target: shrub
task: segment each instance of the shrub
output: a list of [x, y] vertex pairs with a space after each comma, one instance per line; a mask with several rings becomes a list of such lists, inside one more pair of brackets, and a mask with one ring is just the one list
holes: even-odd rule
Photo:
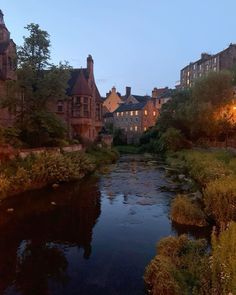
[[[183, 235], [179, 237], [168, 237], [161, 240], [157, 247], [157, 255], [150, 263], [145, 270], [144, 279], [148, 285], [152, 294], [154, 295], [163, 294], [183, 295], [192, 294], [208, 294], [206, 289], [209, 289], [208, 282], [206, 285], [204, 279], [209, 281], [209, 277], [203, 278], [210, 275], [208, 273], [209, 268], [208, 266], [207, 245], [205, 240], [196, 240], [196, 241], [188, 239], [186, 235]], [[200, 289], [203, 282], [205, 290]]]
[[222, 227], [224, 227], [232, 220], [236, 221], [236, 179], [234, 175], [230, 177], [225, 177], [211, 182], [207, 184], [206, 188], [204, 191], [204, 201], [206, 213], [213, 217], [214, 220]]
[[236, 254], [235, 256], [236, 250], [236, 223], [232, 221], [227, 230], [221, 232], [218, 238], [214, 232], [212, 235], [212, 253], [211, 262], [212, 274], [213, 294], [220, 295], [236, 294]]
[[10, 188], [10, 182], [9, 178], [2, 174], [0, 174], [0, 197], [3, 198], [5, 197], [8, 192]]
[[190, 148], [191, 146], [190, 142], [187, 141], [183, 135], [180, 130], [173, 128], [168, 128], [166, 132], [161, 135], [160, 140], [160, 150], [163, 151], [169, 150], [170, 151], [177, 151], [184, 148]]
[[180, 224], [189, 225], [193, 225], [202, 227], [207, 225], [204, 212], [201, 210], [200, 205], [192, 201], [188, 196], [183, 195], [179, 195], [172, 201], [171, 208], [171, 213], [170, 213], [172, 221], [173, 221]]

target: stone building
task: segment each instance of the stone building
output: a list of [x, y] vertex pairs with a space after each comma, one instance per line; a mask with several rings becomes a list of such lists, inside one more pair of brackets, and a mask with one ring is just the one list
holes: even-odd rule
[[123, 101], [119, 93], [117, 92], [115, 87], [113, 87], [111, 91], [107, 94], [107, 96], [103, 102], [103, 106], [106, 111], [105, 112], [105, 113], [109, 112], [111, 113], [115, 111], [123, 102]]
[[228, 48], [218, 53], [213, 55], [206, 53], [202, 53], [200, 59], [194, 62], [192, 62], [181, 70], [180, 77], [180, 86], [182, 89], [192, 87], [197, 79], [207, 75], [210, 72], [218, 72], [224, 70], [231, 69], [236, 63], [236, 44], [230, 44]]
[[[10, 33], [7, 28], [4, 21], [4, 16], [1, 10], [0, 11], [0, 97], [4, 98], [5, 95], [7, 90], [6, 85], [6, 81], [9, 80], [16, 80], [16, 46], [14, 42], [10, 37]], [[7, 111], [9, 110], [1, 108], [3, 109], [0, 109], [0, 124], [4, 126], [11, 126], [14, 120], [14, 116]]]
[[121, 105], [114, 111], [113, 116], [114, 127], [118, 129], [122, 129], [126, 135], [128, 144], [137, 143], [139, 142], [139, 139], [143, 132], [147, 130], [150, 127], [155, 125], [157, 118], [159, 113], [157, 108], [155, 105], [155, 101], [151, 97], [145, 96], [141, 96], [133, 95], [128, 98], [128, 101]]
[[76, 138], [81, 139], [85, 141], [94, 141], [97, 137], [102, 128], [103, 124], [102, 113], [102, 100], [94, 78], [94, 62], [90, 54], [87, 59], [87, 68], [75, 69], [71, 70], [70, 78], [68, 82], [68, 86], [67, 93], [69, 99], [65, 100], [58, 100], [56, 104], [50, 106], [51, 111], [55, 112], [68, 126], [69, 133], [72, 138]]
[[[102, 100], [95, 81], [94, 74], [94, 62], [90, 54], [87, 59], [87, 67], [79, 69], [72, 69], [70, 75], [67, 92], [68, 99], [64, 100], [53, 100], [48, 106], [49, 110], [57, 114], [57, 116], [63, 120], [68, 128], [68, 135], [72, 138], [77, 138], [82, 139], [85, 141], [94, 141], [97, 137], [103, 125], [102, 114]], [[6, 81], [11, 80], [16, 80], [16, 46], [12, 39], [10, 39], [10, 34], [4, 23], [4, 15], [0, 9], [0, 97], [3, 98], [7, 90]], [[16, 117], [6, 109], [0, 108], [0, 124], [4, 127], [12, 126]]]

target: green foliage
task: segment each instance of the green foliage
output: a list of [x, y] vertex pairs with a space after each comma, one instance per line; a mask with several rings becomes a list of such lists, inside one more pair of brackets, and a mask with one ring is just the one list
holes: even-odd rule
[[67, 83], [70, 75], [70, 68], [67, 63], [63, 64], [61, 62], [58, 66], [49, 64], [50, 58], [50, 40], [47, 32], [40, 29], [39, 25], [35, 24], [31, 24], [26, 27], [29, 33], [29, 37], [24, 37], [24, 45], [18, 48], [18, 58], [19, 66], [17, 70], [17, 81], [8, 81], [7, 84], [8, 91], [6, 97], [1, 97], [1, 105], [8, 108], [16, 117], [15, 128], [19, 130], [19, 139], [23, 141], [27, 144], [34, 147], [43, 145], [55, 140], [55, 138], [64, 139], [66, 128], [56, 117], [50, 113], [51, 106], [55, 99], [67, 100], [66, 90], [68, 87]]
[[213, 217], [217, 224], [224, 228], [228, 223], [232, 220], [236, 221], [236, 178], [234, 174], [233, 176], [229, 177], [223, 177], [214, 181], [208, 183], [204, 191], [204, 199], [205, 209], [208, 215]]
[[125, 134], [123, 130], [121, 129], [116, 129], [112, 132], [114, 132], [113, 135], [113, 143], [115, 146], [118, 145], [123, 145], [127, 143], [127, 139]]
[[171, 206], [171, 210], [170, 214], [172, 221], [173, 221], [180, 224], [189, 225], [193, 225], [203, 227], [201, 226], [206, 226], [207, 224], [204, 212], [201, 209], [199, 204], [191, 200], [188, 196], [182, 195], [177, 195], [177, 197], [172, 201]]
[[50, 153], [32, 154], [24, 159], [20, 158], [17, 158], [8, 162], [0, 167], [0, 197], [4, 197], [8, 195], [22, 192], [50, 184], [64, 182], [68, 182], [74, 180], [78, 180], [91, 173], [99, 166], [117, 161], [119, 155], [116, 150], [101, 149], [97, 149], [86, 153], [80, 152], [62, 153], [56, 153], [54, 152]]
[[129, 154], [136, 154], [140, 153], [140, 148], [136, 146], [130, 145], [120, 145], [122, 146], [117, 146], [115, 147], [117, 151], [118, 150], [120, 153]]
[[168, 128], [161, 136], [159, 142], [160, 150], [163, 151], [169, 150], [170, 151], [177, 151], [182, 149], [191, 147], [190, 143], [186, 140], [180, 130], [178, 130], [174, 128]]
[[211, 259], [212, 279], [213, 290], [212, 294], [221, 295], [236, 294], [236, 254], [235, 256], [236, 250], [236, 223], [232, 221], [229, 227], [225, 231], [221, 232], [219, 236], [217, 237], [216, 233], [213, 232], [212, 237], [212, 255]]
[[150, 262], [145, 271], [144, 280], [149, 287], [152, 295], [167, 294], [175, 295], [200, 294], [208, 294], [202, 292], [201, 287], [203, 283], [205, 288], [209, 289], [209, 285], [205, 285], [204, 276], [208, 275], [207, 258], [206, 252], [207, 250], [206, 240], [198, 240], [194, 241], [190, 240], [184, 235], [177, 237], [168, 237], [161, 240], [157, 247], [157, 256]]
[[235, 128], [236, 121], [232, 120], [234, 115], [233, 113], [232, 100], [233, 96], [232, 75], [227, 72], [222, 72], [218, 73], [212, 73], [207, 76], [197, 81], [190, 91], [176, 91], [173, 98], [162, 107], [160, 115], [158, 119], [156, 128], [164, 135], [170, 128], [174, 128], [180, 131], [185, 138], [193, 142], [197, 142], [203, 138], [206, 138], [212, 140], [217, 140], [224, 138], [227, 142], [227, 139]]

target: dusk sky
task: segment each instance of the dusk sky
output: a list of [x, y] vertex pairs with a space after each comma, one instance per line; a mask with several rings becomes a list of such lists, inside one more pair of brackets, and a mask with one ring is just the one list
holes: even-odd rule
[[231, 43], [236, 43], [236, 0], [118, 0], [69, 0], [65, 1], [59, 0], [1, 0], [0, 8], [5, 15], [5, 22], [16, 44], [21, 45], [23, 40], [22, 36], [28, 34], [24, 28], [29, 23], [37, 23], [50, 34], [52, 46], [51, 51], [52, 61], [56, 63], [66, 60], [74, 67], [85, 67], [88, 53], [93, 56], [95, 65], [95, 76], [98, 87], [103, 96], [113, 85], [123, 94], [126, 86], [132, 86], [132, 94], [150, 94], [153, 87], [162, 87], [166, 86], [173, 87], [179, 79], [179, 73], [181, 68], [200, 57], [201, 52], [215, 53], [225, 48]]

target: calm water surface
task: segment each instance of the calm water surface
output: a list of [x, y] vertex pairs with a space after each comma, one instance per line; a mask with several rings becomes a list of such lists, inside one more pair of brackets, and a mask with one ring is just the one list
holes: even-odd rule
[[98, 177], [92, 177], [79, 184], [72, 184], [64, 185], [57, 189], [43, 190], [29, 193], [3, 201], [0, 205], [0, 294], [9, 295], [75, 295], [145, 295], [142, 276], [146, 265], [155, 254], [155, 247], [158, 240], [167, 235], [179, 233], [186, 229], [173, 227], [168, 217], [170, 200], [174, 197], [172, 193], [162, 191], [161, 187], [171, 185], [171, 181], [165, 176], [165, 172], [158, 161], [142, 156], [122, 156], [119, 162], [115, 165], [110, 167], [110, 171], [106, 174]]

